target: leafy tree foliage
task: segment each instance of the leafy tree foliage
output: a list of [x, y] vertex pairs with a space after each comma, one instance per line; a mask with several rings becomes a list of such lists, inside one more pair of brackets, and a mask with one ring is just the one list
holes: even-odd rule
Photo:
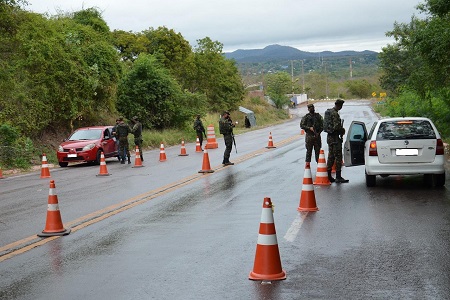
[[146, 53], [147, 49], [146, 50], [146, 45], [150, 43], [148, 39], [145, 35], [137, 33], [128, 32], [121, 30], [116, 30], [112, 32], [112, 37], [113, 43], [115, 47], [119, 52], [122, 60], [125, 61], [133, 61], [137, 58], [140, 53]]
[[120, 85], [117, 106], [119, 112], [130, 118], [135, 115], [140, 117], [144, 126], [148, 128], [152, 128], [161, 129], [176, 126], [181, 126], [195, 114], [199, 111], [205, 111], [205, 98], [199, 95], [194, 95], [187, 93], [183, 93], [179, 85], [172, 77], [167, 69], [163, 67], [159, 61], [152, 55], [141, 54], [134, 63], [131, 69], [124, 77]]
[[148, 41], [147, 48], [147, 53], [152, 54], [158, 58], [162, 63], [175, 77], [182, 86], [184, 86], [186, 74], [193, 68], [192, 61], [192, 50], [191, 46], [187, 40], [185, 40], [181, 33], [176, 33], [173, 29], [169, 29], [165, 26], [161, 26], [156, 29], [151, 28], [143, 32]]
[[274, 103], [276, 107], [280, 109], [284, 106], [289, 104], [289, 97], [286, 95], [290, 92], [291, 86], [291, 77], [287, 73], [283, 72], [279, 72], [275, 74], [269, 74], [267, 77], [267, 93]]
[[232, 110], [237, 109], [239, 103], [243, 101], [244, 89], [239, 72], [234, 62], [226, 59], [222, 54], [223, 44], [217, 41], [213, 41], [208, 37], [198, 40], [194, 52], [194, 61], [195, 69], [193, 73], [186, 75], [190, 76], [189, 81], [189, 91], [196, 92], [205, 94], [208, 100], [208, 105], [212, 111]]
[[396, 96], [388, 102], [393, 106], [387, 108], [391, 115], [406, 113], [413, 115], [425, 115], [433, 118], [440, 131], [446, 134], [450, 134], [448, 129], [450, 102], [450, 3], [446, 0], [428, 0], [417, 7], [426, 16], [423, 20], [413, 16], [409, 24], [394, 24], [394, 29], [386, 34], [395, 38], [396, 43], [385, 48], [380, 55], [381, 66], [384, 72], [380, 82], [382, 87], [394, 92]]
[[349, 92], [353, 95], [362, 99], [367, 98], [369, 98], [371, 93], [373, 89], [372, 86], [367, 80], [364, 79], [362, 80], [347, 81], [346, 84]]

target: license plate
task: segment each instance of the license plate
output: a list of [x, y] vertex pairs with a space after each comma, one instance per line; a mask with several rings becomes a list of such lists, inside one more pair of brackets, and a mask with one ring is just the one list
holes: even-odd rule
[[418, 149], [396, 149], [396, 155], [399, 156], [417, 156], [418, 154]]
[[77, 157], [77, 154], [67, 154], [67, 157], [72, 157], [70, 158], [74, 157]]

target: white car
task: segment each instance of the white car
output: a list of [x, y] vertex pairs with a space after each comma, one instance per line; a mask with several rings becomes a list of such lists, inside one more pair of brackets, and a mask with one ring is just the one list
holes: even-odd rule
[[344, 145], [344, 163], [345, 167], [360, 165], [365, 165], [365, 177], [367, 186], [372, 187], [376, 185], [376, 175], [383, 177], [391, 175], [408, 175], [423, 174], [425, 182], [430, 186], [443, 186], [445, 182], [445, 159], [443, 142], [437, 129], [430, 119], [421, 117], [398, 117], [382, 119], [375, 121], [368, 135], [364, 121], [352, 121]]

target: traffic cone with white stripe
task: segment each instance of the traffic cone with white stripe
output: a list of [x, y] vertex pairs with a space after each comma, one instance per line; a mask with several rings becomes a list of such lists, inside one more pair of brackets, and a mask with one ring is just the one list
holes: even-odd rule
[[199, 152], [197, 153], [203, 152], [203, 151], [200, 144], [199, 137], [197, 137], [196, 142], [196, 148], [195, 152]]
[[260, 225], [253, 270], [249, 275], [249, 280], [282, 280], [286, 279], [286, 272], [282, 269], [274, 221], [273, 216], [273, 205], [269, 197], [264, 197], [263, 206]]
[[48, 202], [47, 214], [46, 223], [45, 227], [42, 233], [36, 234], [40, 237], [60, 236], [67, 235], [71, 232], [71, 228], [67, 229], [63, 227], [61, 215], [59, 209], [58, 198], [55, 191], [55, 184], [54, 180], [51, 180], [50, 183]]
[[44, 153], [43, 152], [42, 159], [41, 170], [41, 174], [40, 178], [49, 178], [51, 177], [47, 160], [46, 154]]
[[316, 204], [314, 189], [311, 172], [309, 164], [306, 164], [305, 169], [301, 194], [299, 206], [297, 210], [300, 211], [317, 211], [319, 210]]
[[276, 148], [273, 143], [271, 132], [269, 133], [269, 137], [268, 146], [265, 148]]
[[218, 148], [218, 143], [216, 139], [214, 127], [214, 125], [210, 124], [207, 128], [207, 142], [205, 146], [205, 149], [214, 149]]
[[179, 155], [180, 156], [187, 156], [190, 154], [187, 154], [185, 146], [184, 138], [181, 143], [181, 151]]
[[161, 142], [160, 149], [160, 156], [159, 161], [162, 162], [163, 162], [167, 160], [165, 151], [164, 146], [163, 142], [162, 144]]
[[198, 173], [212, 173], [215, 171], [213, 170], [212, 170], [210, 165], [209, 156], [206, 148], [205, 147], [204, 152], [203, 159], [202, 170], [198, 171]]
[[327, 168], [324, 151], [322, 148], [320, 151], [318, 162], [318, 165], [315, 180], [313, 184], [316, 185], [331, 185], [331, 183], [328, 177]]
[[108, 172], [106, 165], [105, 157], [103, 152], [101, 152], [100, 161], [100, 169], [99, 174], [95, 175], [98, 176], [109, 176], [110, 174]]
[[136, 146], [135, 149], [135, 166], [134, 164], [133, 168], [142, 167], [143, 167], [142, 161], [140, 153], [139, 146]]

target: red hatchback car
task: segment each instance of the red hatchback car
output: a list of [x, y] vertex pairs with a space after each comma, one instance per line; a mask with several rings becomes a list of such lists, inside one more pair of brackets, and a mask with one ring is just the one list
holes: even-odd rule
[[113, 126], [93, 126], [91, 127], [86, 127], [80, 128], [73, 132], [69, 138], [59, 145], [57, 153], [58, 162], [61, 167], [67, 167], [70, 162], [87, 162], [99, 164], [102, 151], [104, 154], [105, 158], [114, 157], [118, 157], [118, 144], [112, 134]]

